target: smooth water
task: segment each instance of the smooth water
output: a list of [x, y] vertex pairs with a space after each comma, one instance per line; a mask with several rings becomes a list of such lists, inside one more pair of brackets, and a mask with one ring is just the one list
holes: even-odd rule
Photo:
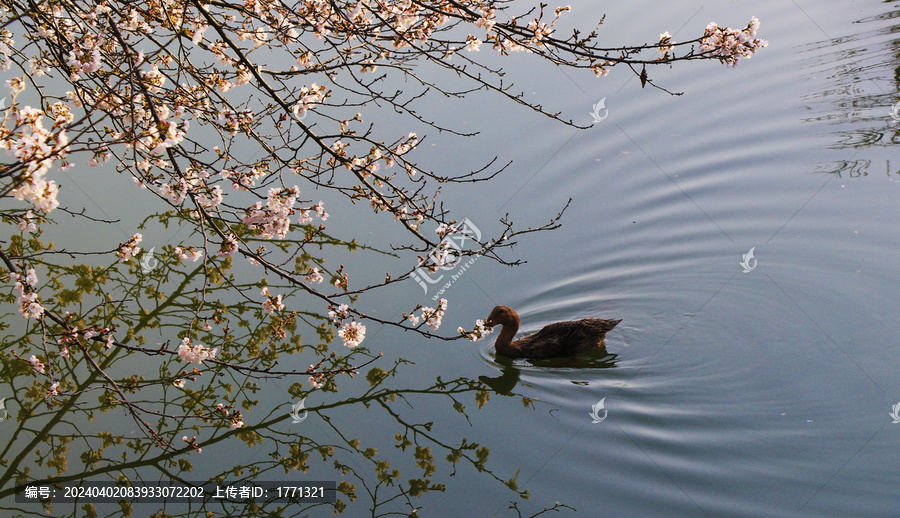
[[[431, 341], [373, 326], [364, 345], [385, 352], [384, 366], [400, 356], [415, 361], [397, 384], [425, 386], [436, 377], [481, 379], [496, 391], [481, 410], [466, 399], [468, 420], [437, 399], [409, 399], [401, 411], [411, 423], [433, 422], [439, 436], [455, 447], [462, 437], [490, 448], [488, 468], [532, 493], [528, 501], [469, 467], [451, 477], [444, 463], [430, 479], [447, 487], [414, 500], [424, 516], [516, 516], [511, 501], [527, 516], [560, 502], [577, 510], [559, 516], [897, 516], [900, 429], [888, 414], [900, 397], [900, 325], [894, 316], [898, 284], [896, 245], [900, 240], [900, 155], [900, 122], [891, 121], [891, 106], [900, 100], [900, 2], [767, 2], [573, 4], [579, 21], [607, 16], [601, 35], [610, 44], [653, 42], [666, 29], [678, 39], [698, 36], [709, 21], [739, 27], [757, 15], [770, 46], [732, 70], [708, 61], [650, 70], [651, 79], [682, 96], [641, 88], [637, 77], [618, 67], [605, 79], [561, 70], [519, 54], [499, 61], [531, 100], [587, 126], [592, 106], [604, 98], [609, 117], [586, 130], [574, 130], [491, 95], [472, 94], [463, 102], [434, 101], [422, 111], [429, 117], [480, 135], [471, 139], [429, 134], [421, 163], [450, 174], [479, 167], [496, 155], [515, 164], [495, 180], [445, 191], [454, 210], [489, 235], [500, 228], [497, 220], [508, 212], [518, 228], [542, 225], [573, 199], [557, 231], [527, 235], [503, 257], [528, 261], [515, 269], [481, 258], [442, 295], [451, 301], [443, 331], [471, 325], [498, 304], [512, 305], [523, 318], [522, 332], [533, 332], [548, 323], [591, 316], [624, 320], [607, 338], [607, 352], [573, 363], [497, 361], [489, 340], [473, 343]], [[381, 457], [401, 467], [410, 457], [392, 448], [396, 420], [361, 405], [325, 412], [330, 424], [312, 413], [302, 432], [335, 441], [334, 427], [379, 448]], [[237, 463], [248, 464], [269, 454], [267, 446], [204, 447], [205, 457], [191, 457], [197, 479]], [[392, 300], [361, 300], [362, 310], [389, 317], [433, 300], [411, 281]], [[288, 380], [268, 383], [259, 397], [270, 403], [244, 416], [249, 421], [286, 409]], [[382, 224], [344, 218], [338, 212], [328, 225], [356, 229], [363, 243], [376, 240]], [[594, 424], [588, 412], [603, 398], [607, 419]], [[746, 273], [739, 263], [752, 247], [756, 266]], [[337, 475], [326, 467], [303, 478], [332, 480]], [[399, 501], [381, 511], [408, 514], [409, 507]], [[359, 462], [360, 472], [374, 480], [371, 469]], [[350, 505], [349, 517], [366, 514]], [[314, 393], [306, 405], [322, 404]]]

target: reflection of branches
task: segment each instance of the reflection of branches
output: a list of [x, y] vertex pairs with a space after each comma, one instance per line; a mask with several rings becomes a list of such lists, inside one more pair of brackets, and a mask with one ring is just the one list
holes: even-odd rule
[[[828, 146], [833, 149], [849, 149], [888, 148], [900, 143], [900, 127], [891, 117], [893, 107], [898, 101], [897, 93], [900, 88], [900, 68], [897, 64], [900, 56], [900, 41], [895, 37], [900, 25], [893, 23], [873, 29], [861, 30], [854, 34], [813, 43], [807, 46], [806, 68], [811, 69], [809, 74], [822, 75], [821, 67], [828, 69], [824, 75], [827, 79], [826, 87], [803, 97], [815, 108], [803, 121], [832, 126], [833, 142]], [[887, 8], [884, 14], [855, 21], [864, 28], [873, 22], [881, 23], [897, 18], [897, 9]], [[852, 177], [855, 164], [851, 163], [829, 165], [827, 169], [836, 169], [835, 173], [848, 172]], [[875, 89], [867, 87], [870, 82]]]
[[[174, 449], [169, 441], [163, 438], [142, 416], [146, 414], [184, 420], [188, 417], [199, 419], [208, 419], [217, 418], [224, 421], [239, 419], [235, 414], [218, 416], [213, 412], [205, 412], [184, 416], [168, 415], [150, 410], [131, 401], [124, 391], [136, 392], [139, 388], [162, 383], [161, 381], [141, 384], [133, 381], [126, 389], [106, 373], [103, 367], [91, 355], [98, 348], [90, 348], [84, 343], [105, 344], [109, 347], [115, 346], [120, 350], [156, 355], [164, 355], [177, 356], [177, 352], [161, 348], [155, 349], [128, 345], [108, 338], [112, 335], [86, 337], [89, 331], [73, 326], [69, 319], [61, 317], [51, 310], [45, 308], [44, 315], [61, 328], [58, 335], [65, 338], [63, 343], [76, 346], [90, 369], [116, 397], [105, 396], [105, 406], [111, 408], [123, 404], [130, 416], [147, 437], [151, 438], [156, 445], [168, 449]], [[322, 365], [330, 358], [332, 366], [337, 364], [336, 354], [332, 353], [330, 357], [321, 359], [316, 365], [311, 365], [306, 371], [275, 371], [271, 367], [261, 368], [213, 359], [206, 360], [218, 367], [242, 373], [248, 378], [278, 378], [291, 375], [308, 375], [323, 380], [330, 379], [340, 374], [347, 374], [351, 376], [360, 369], [374, 362], [380, 355], [366, 362], [352, 366], [348, 365], [323, 369]], [[19, 271], [6, 254], [0, 249], [0, 258], [9, 271], [24, 276], [24, 272]], [[174, 304], [181, 290], [176, 289], [168, 300]], [[157, 314], [168, 304], [164, 303], [157, 307]], [[44, 354], [49, 357], [44, 336]], [[80, 392], [74, 391], [71, 396], [77, 396]], [[88, 390], [95, 390], [97, 387], [89, 386]], [[193, 374], [199, 374], [196, 368]], [[85, 316], [91, 313], [86, 311]]]
[[[211, 477], [207, 482], [227, 480], [231, 483], [250, 482], [277, 476], [276, 469], [309, 471], [311, 454], [321, 454], [323, 462], [335, 456], [336, 450], [362, 456], [376, 473], [376, 481], [373, 486], [359, 467], [337, 461], [343, 473], [353, 475], [371, 501], [373, 515], [380, 516], [378, 510], [400, 498], [411, 510], [415, 508], [410, 499], [428, 490], [443, 490], [443, 484], [429, 482], [428, 477], [438, 469], [430, 448], [435, 447], [444, 452], [454, 475], [459, 461], [464, 461], [477, 470], [514, 489], [514, 479], [503, 480], [486, 467], [488, 448], [462, 439], [458, 446], [450, 445], [432, 433], [432, 423], [414, 424], [401, 417], [387, 402], [400, 399], [409, 403], [412, 396], [443, 396], [453, 402], [451, 406], [467, 418], [459, 396], [473, 393], [479, 409], [488, 401], [488, 395], [480, 383], [465, 378], [443, 381], [439, 378], [432, 384], [422, 389], [382, 387], [384, 381], [397, 374], [397, 367], [405, 362], [397, 362], [390, 371], [374, 368], [367, 376], [371, 386], [362, 395], [306, 408], [310, 413], [319, 415], [340, 440], [342, 444], [326, 444], [311, 438], [288, 433], [289, 443], [281, 440], [275, 426], [289, 419], [287, 413], [274, 409], [257, 423], [238, 430], [228, 430], [196, 443], [197, 447], [208, 449], [237, 437], [249, 444], [262, 443], [263, 439], [275, 446], [268, 459], [241, 467], [253, 477], [236, 479], [227, 472]], [[403, 451], [414, 446], [414, 459], [425, 475], [423, 479], [411, 479], [407, 485], [400, 484], [398, 470], [379, 457], [375, 448], [364, 448], [358, 440], [350, 438], [332, 422], [328, 411], [360, 404], [368, 406], [375, 404], [403, 428], [396, 438], [396, 446]], [[186, 482], [192, 480], [183, 470], [168, 472], [163, 468], [177, 457], [177, 451], [164, 451], [153, 455], [143, 455], [136, 460], [91, 467], [90, 478], [100, 480], [113, 476], [130, 478], [127, 473], [138, 473], [141, 467], [155, 466], [162, 470], [166, 480]], [[86, 480], [88, 473], [54, 476], [53, 482], [63, 484]], [[359, 489], [343, 481], [339, 486], [339, 491], [355, 499]], [[108, 446], [121, 445], [121, 440], [101, 434], [93, 438], [102, 439]], [[11, 496], [14, 488], [4, 485], [0, 498]], [[210, 504], [226, 504], [210, 499], [204, 506], [204, 512], [212, 510]], [[55, 437], [54, 429], [43, 430], [47, 437]], [[287, 454], [278, 453], [282, 444], [288, 448]], [[73, 405], [78, 395], [74, 395], [66, 405]], [[517, 491], [522, 497], [527, 496], [528, 491]], [[224, 515], [237, 512], [237, 507]], [[144, 474], [142, 480], [153, 479]], [[383, 494], [388, 491], [395, 493], [390, 496]], [[90, 434], [84, 434], [85, 439], [91, 438]], [[36, 484], [42, 480], [30, 480]], [[80, 408], [84, 413], [91, 410]]]

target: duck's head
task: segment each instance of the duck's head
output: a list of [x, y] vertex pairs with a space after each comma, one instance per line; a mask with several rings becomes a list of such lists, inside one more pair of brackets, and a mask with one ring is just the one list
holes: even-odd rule
[[488, 327], [493, 327], [497, 325], [502, 325], [506, 324], [510, 325], [514, 324], [518, 325], [520, 321], [516, 312], [508, 306], [501, 305], [494, 307], [489, 316], [483, 323]]

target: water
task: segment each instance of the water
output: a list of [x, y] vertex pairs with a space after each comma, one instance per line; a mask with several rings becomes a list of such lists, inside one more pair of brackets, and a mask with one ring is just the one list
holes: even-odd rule
[[[851, 3], [727, 2], [711, 6], [696, 2], [577, 6], [580, 21], [607, 15], [603, 40], [618, 43], [648, 41], [667, 29], [678, 38], [695, 37], [709, 21], [740, 27], [756, 14], [771, 46], [733, 70], [714, 63], [692, 63], [651, 71], [651, 79], [683, 97], [644, 88], [623, 68], [602, 80], [537, 64], [523, 55], [500, 61], [532, 100], [586, 126], [592, 106], [604, 98], [609, 117], [584, 132], [555, 123], [492, 96], [473, 94], [463, 103], [433, 102], [427, 116], [482, 133], [470, 139], [431, 135], [421, 163], [456, 173], [478, 167], [495, 155], [516, 163], [495, 181], [446, 191], [452, 206], [488, 234], [500, 229], [497, 219], [508, 212], [519, 228], [544, 224], [572, 200], [557, 231], [526, 236], [503, 257], [528, 261], [515, 269], [481, 258], [445, 294], [451, 303], [444, 330], [471, 325], [498, 303], [513, 306], [523, 318], [523, 332], [532, 332], [551, 322], [589, 317], [624, 319], [607, 337], [607, 352], [575, 363], [504, 361], [495, 358], [490, 339], [476, 344], [430, 341], [373, 326], [365, 345], [385, 352], [384, 366], [400, 356], [415, 361], [396, 383], [414, 387], [461, 376], [484, 381], [495, 390], [483, 409], [464, 397], [468, 419], [455, 412], [448, 398], [409, 398], [399, 411], [411, 423], [433, 422], [438, 436], [453, 447], [464, 437], [491, 449], [487, 467], [503, 481], [513, 477], [532, 497], [523, 501], [503, 485], [463, 465], [454, 477], [445, 463], [430, 478], [447, 486], [413, 501], [423, 516], [512, 516], [511, 501], [527, 516], [560, 502], [578, 511], [560, 516], [896, 516], [900, 430], [887, 414], [900, 397], [897, 319], [893, 318], [898, 282], [895, 254], [900, 228], [896, 201], [900, 191], [899, 123], [891, 123], [890, 108], [898, 99], [898, 3], [869, 0]], [[334, 442], [336, 428], [379, 448], [380, 457], [404, 468], [404, 478], [417, 476], [408, 456], [392, 447], [398, 424], [391, 418], [358, 405], [325, 411], [330, 423], [311, 413], [302, 433]], [[197, 479], [238, 462], [246, 464], [266, 457], [266, 445], [238, 448], [212, 445], [193, 461]], [[430, 299], [411, 281], [390, 300], [361, 300], [362, 308], [387, 317]], [[261, 396], [275, 401], [261, 410], [282, 408], [287, 381], [267, 384]], [[607, 419], [592, 424], [591, 407], [604, 398]], [[303, 477], [330, 480], [337, 475], [326, 466]], [[757, 263], [748, 273], [739, 263], [752, 247]], [[375, 480], [370, 468], [346, 455], [369, 483]], [[408, 505], [384, 502], [384, 512], [409, 513]], [[359, 225], [335, 213], [330, 228]], [[374, 241], [382, 225], [357, 230]], [[274, 427], [289, 435], [297, 430], [281, 422]], [[247, 413], [248, 422], [263, 418], [264, 410]], [[307, 407], [324, 403], [313, 395]]]
[[[686, 95], [676, 98], [645, 88], [621, 70], [599, 81], [543, 70], [530, 76], [537, 98], [551, 97], [563, 114], [587, 125], [592, 105], [605, 97], [610, 116], [586, 132], [532, 120], [500, 121], [474, 144], [479, 157], [501, 149], [517, 160], [513, 171], [469, 199], [467, 217], [480, 224], [508, 212], [525, 225], [541, 224], [573, 197], [560, 230], [524, 239], [514, 253], [529, 263], [513, 270], [482, 261], [451, 288], [448, 299], [462, 302], [461, 324], [485, 317], [494, 304], [511, 305], [523, 316], [523, 331], [531, 333], [547, 323], [590, 316], [625, 319], [606, 339], [614, 360], [585, 367], [497, 363], [489, 343], [479, 343], [474, 353], [448, 352], [445, 345], [422, 344], [420, 365], [429, 372], [477, 373], [493, 379], [494, 387], [538, 400], [532, 410], [513, 397], [496, 397], [458, 430], [489, 445], [494, 469], [513, 474], [534, 496], [521, 510], [565, 503], [584, 516], [896, 516], [897, 432], [888, 413], [898, 398], [897, 321], [891, 316], [898, 287], [893, 245], [900, 237], [896, 200], [900, 190], [897, 123], [891, 125], [890, 108], [897, 99], [897, 3], [863, 2], [812, 6], [774, 2], [713, 7], [687, 2], [654, 11], [640, 2], [608, 12], [607, 20], [642, 20], [641, 26], [668, 28], [695, 13], [684, 34], [712, 20], [737, 26], [757, 14], [771, 46], [731, 71], [707, 62], [651, 72], [651, 78]], [[436, 501], [462, 506], [458, 515], [508, 515], [509, 491], [488, 489], [474, 478], [454, 481]], [[608, 418], [594, 425], [588, 411], [603, 397]], [[752, 246], [758, 263], [746, 274], [739, 263]], [[629, 40], [633, 27], [607, 26], [619, 41]]]

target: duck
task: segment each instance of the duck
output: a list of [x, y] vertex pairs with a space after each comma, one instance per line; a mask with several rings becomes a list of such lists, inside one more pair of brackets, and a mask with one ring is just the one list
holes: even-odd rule
[[573, 356], [578, 353], [605, 347], [605, 335], [622, 320], [589, 318], [573, 321], [557, 322], [546, 326], [538, 332], [513, 341], [521, 323], [519, 316], [510, 306], [499, 305], [493, 308], [489, 317], [483, 322], [486, 327], [492, 328], [498, 325], [502, 326], [495, 343], [496, 353], [509, 358], [522, 358], [541, 359], [568, 356]]

